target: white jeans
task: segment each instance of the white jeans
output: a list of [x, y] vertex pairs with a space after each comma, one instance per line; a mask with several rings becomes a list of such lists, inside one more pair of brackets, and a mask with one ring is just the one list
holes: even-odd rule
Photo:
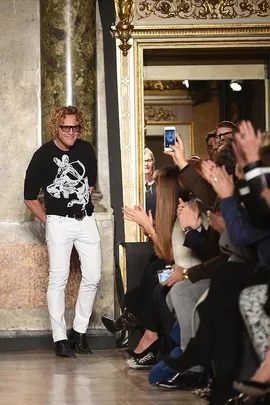
[[70, 255], [74, 245], [79, 255], [82, 276], [75, 311], [75, 317], [73, 325], [74, 330], [80, 333], [86, 333], [91, 315], [97, 289], [101, 274], [101, 255], [100, 238], [96, 223], [94, 214], [91, 216], [87, 216], [81, 221], [71, 218], [52, 215], [47, 215], [46, 230], [46, 238], [48, 249], [50, 266], [49, 271], [49, 282], [47, 294], [48, 306], [54, 342], [61, 340], [67, 339], [65, 316], [65, 290], [69, 276], [70, 264]]

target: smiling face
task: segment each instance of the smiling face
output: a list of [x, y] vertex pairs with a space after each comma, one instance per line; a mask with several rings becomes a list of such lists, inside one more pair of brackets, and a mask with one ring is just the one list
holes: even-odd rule
[[80, 129], [80, 124], [76, 119], [76, 115], [72, 114], [69, 114], [65, 116], [63, 123], [59, 126], [58, 133], [54, 141], [57, 147], [62, 150], [67, 151], [72, 147], [78, 138], [80, 132], [81, 131], [77, 132], [74, 131]]
[[221, 127], [216, 130], [216, 144], [218, 148], [223, 145], [226, 140], [234, 138], [233, 137], [234, 131], [232, 128], [224, 126], [225, 127]]
[[154, 171], [154, 163], [152, 155], [148, 152], [145, 152], [144, 155], [144, 163], [145, 175], [149, 175], [152, 176]]

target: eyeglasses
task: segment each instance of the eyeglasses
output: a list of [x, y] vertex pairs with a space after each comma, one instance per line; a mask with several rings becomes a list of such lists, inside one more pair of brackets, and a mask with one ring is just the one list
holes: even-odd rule
[[62, 132], [70, 132], [71, 129], [72, 131], [72, 132], [76, 133], [80, 132], [81, 126], [79, 125], [70, 126], [66, 125], [60, 125], [60, 130], [61, 128]]
[[148, 159], [144, 160], [145, 165], [146, 164], [154, 162], [153, 161], [153, 159]]
[[225, 138], [225, 137], [234, 133], [234, 131], [228, 131], [230, 132], [221, 133], [216, 135], [216, 140], [220, 141]]

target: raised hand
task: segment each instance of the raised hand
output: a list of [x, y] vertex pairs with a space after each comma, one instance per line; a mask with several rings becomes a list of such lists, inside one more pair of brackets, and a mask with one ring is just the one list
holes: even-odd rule
[[221, 199], [233, 196], [234, 194], [235, 187], [233, 179], [233, 176], [228, 174], [226, 170], [225, 166], [220, 167], [216, 166], [212, 168], [210, 178], [210, 182], [214, 189], [217, 194]]
[[212, 179], [211, 177], [212, 173], [212, 169], [217, 166], [213, 161], [209, 160], [204, 160], [201, 165], [202, 176], [211, 184]]
[[181, 138], [177, 132], [176, 135], [176, 140], [175, 145], [170, 145], [170, 149], [171, 147], [172, 151], [164, 151], [164, 154], [171, 156], [173, 160], [175, 165], [178, 165], [180, 169], [183, 169], [188, 163], [186, 159], [185, 154], [184, 145]]
[[233, 146], [235, 154], [239, 164], [243, 167], [247, 164], [259, 160], [259, 149], [262, 143], [262, 134], [259, 129], [256, 133], [252, 124], [250, 121], [243, 121], [239, 126], [239, 132], [234, 135], [234, 139]]
[[178, 217], [180, 225], [182, 229], [188, 226], [189, 226], [194, 229], [198, 229], [201, 225], [202, 221], [200, 215], [199, 209], [196, 203], [193, 207], [191, 205], [187, 204], [185, 206]]
[[207, 211], [207, 214], [209, 223], [212, 227], [214, 229], [221, 234], [225, 230], [226, 226], [225, 220], [224, 220], [221, 212], [218, 212], [214, 213], [210, 211]]

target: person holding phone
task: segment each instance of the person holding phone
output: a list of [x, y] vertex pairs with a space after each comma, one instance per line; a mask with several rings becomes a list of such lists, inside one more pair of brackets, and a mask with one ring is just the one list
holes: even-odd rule
[[202, 202], [204, 211], [213, 210], [214, 205], [216, 198], [216, 194], [211, 186], [193, 167], [188, 161], [185, 155], [185, 151], [183, 142], [181, 138], [178, 133], [175, 133], [175, 144], [169, 144], [169, 150], [165, 146], [164, 152], [166, 155], [171, 156], [175, 165], [179, 167], [180, 171], [180, 178], [183, 183], [188, 190], [198, 199]]

